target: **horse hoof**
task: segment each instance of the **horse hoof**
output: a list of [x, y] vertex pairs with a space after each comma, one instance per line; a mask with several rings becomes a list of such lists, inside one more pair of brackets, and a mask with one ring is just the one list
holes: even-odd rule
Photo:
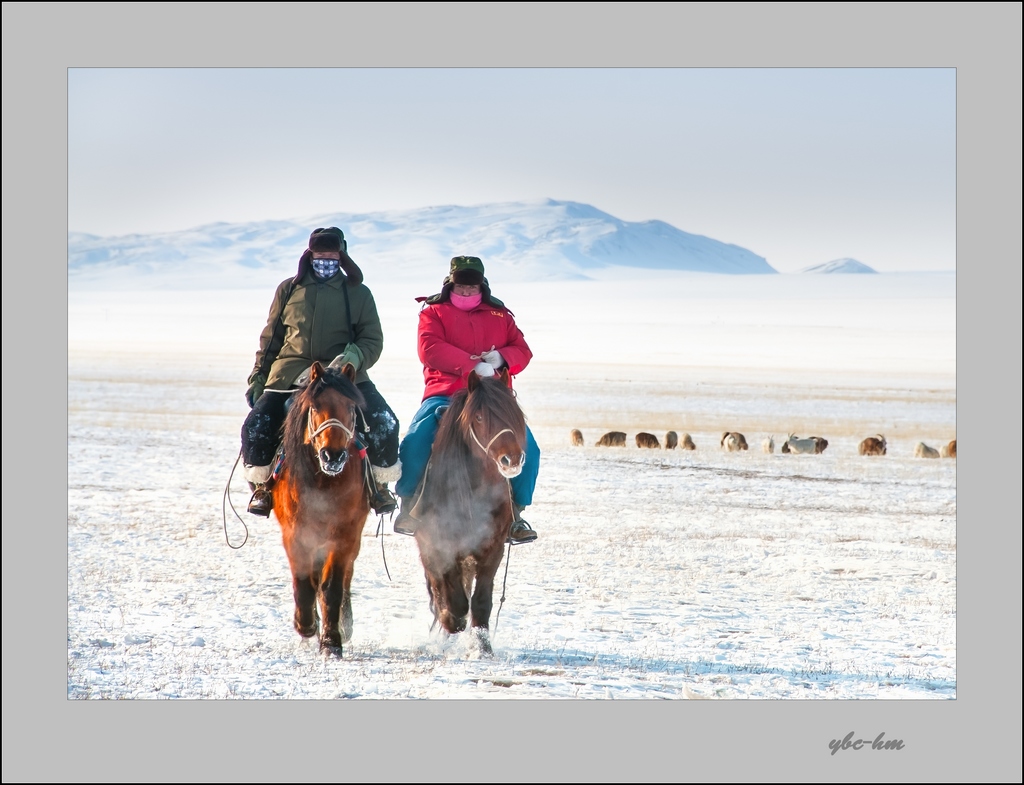
[[489, 657], [493, 656], [493, 651], [489, 636], [488, 630], [484, 628], [474, 628], [473, 632], [476, 640], [477, 645], [481, 654]]
[[320, 647], [321, 651], [326, 651], [337, 656], [342, 656], [342, 646], [343, 642], [341, 637], [338, 633], [333, 633], [321, 636], [320, 641]]
[[315, 620], [310, 626], [303, 626], [297, 618], [294, 621], [294, 628], [303, 638], [310, 638], [317, 634], [318, 630], [318, 625]]
[[449, 634], [453, 635], [465, 631], [467, 624], [466, 617], [458, 618], [445, 611], [440, 617], [441, 626]]

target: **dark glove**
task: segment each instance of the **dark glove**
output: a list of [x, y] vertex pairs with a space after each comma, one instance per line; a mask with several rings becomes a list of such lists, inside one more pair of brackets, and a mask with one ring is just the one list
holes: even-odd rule
[[254, 406], [256, 401], [262, 396], [267, 380], [266, 376], [261, 373], [258, 373], [250, 378], [250, 385], [245, 394], [245, 398], [251, 409]]

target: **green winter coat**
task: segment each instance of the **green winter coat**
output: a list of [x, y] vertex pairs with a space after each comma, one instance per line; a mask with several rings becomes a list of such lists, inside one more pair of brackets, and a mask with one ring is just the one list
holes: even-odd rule
[[[270, 310], [267, 323], [261, 334], [259, 347], [249, 383], [259, 374], [266, 376], [266, 390], [288, 390], [296, 380], [315, 360], [327, 365], [348, 349], [357, 371], [356, 383], [368, 381], [367, 371], [379, 359], [383, 346], [383, 332], [373, 296], [365, 284], [347, 285], [345, 274], [339, 273], [326, 281], [320, 281], [311, 270], [307, 270], [297, 279], [287, 279], [278, 286]], [[345, 287], [348, 293], [354, 336], [349, 334], [349, 318], [346, 314]]]

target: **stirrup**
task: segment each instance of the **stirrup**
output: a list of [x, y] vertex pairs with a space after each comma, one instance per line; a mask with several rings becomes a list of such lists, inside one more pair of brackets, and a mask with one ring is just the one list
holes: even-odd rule
[[370, 504], [376, 515], [384, 515], [394, 513], [398, 508], [398, 503], [394, 496], [389, 490], [386, 485], [376, 487], [370, 499]]
[[510, 532], [506, 541], [509, 544], [523, 544], [535, 541], [538, 536], [536, 531], [520, 516], [513, 523]]
[[414, 518], [408, 512], [402, 511], [394, 521], [393, 529], [394, 533], [412, 536], [415, 535], [417, 528], [421, 522]]
[[394, 521], [393, 527], [393, 531], [398, 534], [413, 536], [421, 523], [422, 522], [412, 516], [411, 511], [415, 503], [415, 499], [410, 497], [402, 497], [401, 510]]
[[268, 518], [273, 508], [273, 498], [271, 493], [264, 485], [257, 486], [248, 504], [247, 511], [251, 514]]

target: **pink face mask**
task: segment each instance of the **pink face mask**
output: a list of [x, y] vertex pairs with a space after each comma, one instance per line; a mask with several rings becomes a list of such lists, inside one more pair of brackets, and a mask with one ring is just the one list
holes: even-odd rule
[[452, 292], [450, 296], [451, 303], [457, 308], [464, 311], [468, 311], [472, 310], [480, 305], [482, 301], [482, 292], [470, 296], [460, 295]]

